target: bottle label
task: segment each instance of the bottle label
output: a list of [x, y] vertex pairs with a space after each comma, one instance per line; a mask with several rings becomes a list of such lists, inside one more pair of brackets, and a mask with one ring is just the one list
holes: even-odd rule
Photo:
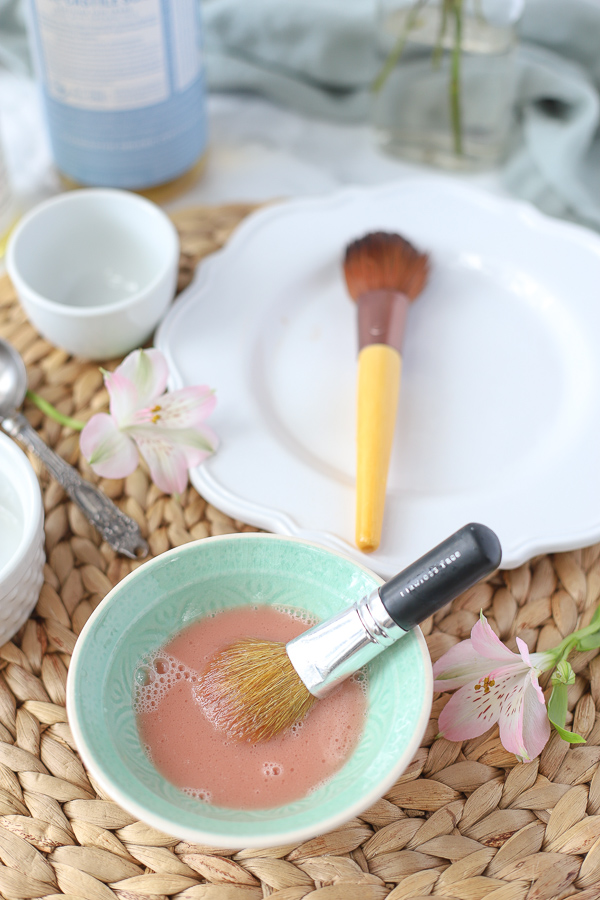
[[30, 32], [37, 71], [42, 85], [53, 152], [59, 169], [81, 183], [141, 189], [168, 181], [186, 171], [202, 153], [206, 141], [205, 102], [198, 0], [30, 0]]
[[67, 105], [89, 110], [125, 110], [157, 104], [168, 98], [169, 90], [159, 0], [129, 0], [114, 6], [80, 4], [54, 0], [35, 0], [43, 53], [46, 86], [50, 97]]

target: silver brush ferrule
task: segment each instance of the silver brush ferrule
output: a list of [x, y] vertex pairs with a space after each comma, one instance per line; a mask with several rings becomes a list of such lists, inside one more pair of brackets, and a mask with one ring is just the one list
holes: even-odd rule
[[322, 698], [341, 682], [407, 633], [391, 619], [382, 602], [377, 588], [352, 606], [287, 643], [286, 650], [294, 668], [307, 689], [317, 698]]

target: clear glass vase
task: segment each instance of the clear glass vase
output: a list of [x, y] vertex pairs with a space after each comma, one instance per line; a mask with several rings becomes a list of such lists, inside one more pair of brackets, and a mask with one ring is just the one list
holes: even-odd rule
[[497, 166], [507, 153], [514, 124], [514, 104], [516, 84], [515, 51], [517, 41], [516, 24], [522, 12], [523, 0], [378, 0], [378, 49], [382, 67], [372, 90], [372, 120], [379, 144], [386, 152], [417, 162], [452, 170], [474, 171]]

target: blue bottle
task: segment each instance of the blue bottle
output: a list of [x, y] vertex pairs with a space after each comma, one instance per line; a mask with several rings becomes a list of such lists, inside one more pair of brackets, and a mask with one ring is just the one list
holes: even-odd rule
[[143, 190], [165, 184], [188, 174], [204, 155], [207, 140], [205, 79], [202, 58], [199, 0], [28, 0], [30, 42], [43, 98], [51, 145], [56, 166], [66, 178], [81, 185]]

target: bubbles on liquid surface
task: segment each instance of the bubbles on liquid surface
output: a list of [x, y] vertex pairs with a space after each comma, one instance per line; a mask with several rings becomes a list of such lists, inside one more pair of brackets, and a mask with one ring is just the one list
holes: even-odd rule
[[268, 777], [275, 777], [283, 775], [284, 771], [283, 766], [278, 763], [274, 762], [264, 762], [262, 770], [264, 775]]
[[160, 702], [174, 685], [183, 680], [194, 682], [198, 679], [197, 674], [174, 657], [169, 656], [161, 651], [155, 655], [145, 657], [138, 663], [134, 675], [134, 710], [136, 714], [151, 712], [157, 709]]
[[307, 795], [313, 794], [319, 790], [326, 787], [330, 783], [331, 779], [330, 777], [327, 777], [314, 784], [314, 786], [308, 790]]
[[308, 611], [292, 607], [288, 607], [281, 605], [277, 605], [272, 608], [278, 612], [286, 615], [295, 620], [300, 622], [308, 627], [311, 627], [317, 624], [319, 620], [316, 616]]
[[304, 725], [304, 720], [299, 720], [291, 725], [289, 729], [290, 732], [293, 737], [298, 737], [302, 730]]
[[336, 760], [340, 760], [346, 758], [352, 747], [353, 742], [352, 735], [351, 726], [347, 725], [347, 734], [341, 734], [335, 738], [328, 748], [331, 759]]
[[150, 685], [156, 679], [156, 673], [152, 667], [148, 665], [140, 665], [136, 670], [134, 678], [135, 678], [136, 685], [143, 687]]
[[360, 669], [351, 676], [349, 680], [354, 683], [358, 685], [361, 689], [362, 694], [367, 698], [368, 692], [368, 675], [365, 669]]
[[210, 790], [201, 788], [194, 788], [186, 787], [182, 789], [183, 793], [199, 801], [207, 803], [212, 803], [212, 794]]

